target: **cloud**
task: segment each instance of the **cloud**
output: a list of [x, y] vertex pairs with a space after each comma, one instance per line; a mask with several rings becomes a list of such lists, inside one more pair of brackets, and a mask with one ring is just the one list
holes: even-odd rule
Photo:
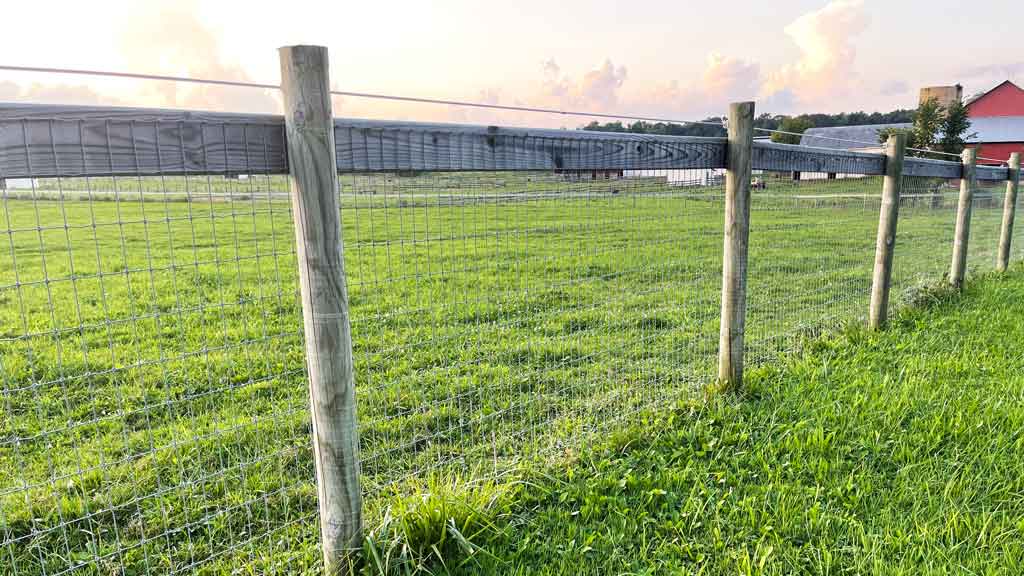
[[899, 95], [903, 95], [909, 92], [911, 88], [907, 82], [899, 80], [895, 80], [884, 83], [880, 88], [880, 94], [888, 96]]
[[627, 75], [625, 67], [615, 67], [610, 60], [606, 60], [600, 68], [589, 71], [585, 74], [580, 84], [580, 93], [584, 102], [606, 107], [616, 104], [618, 100], [618, 90], [622, 87]]
[[[442, 119], [451, 122], [475, 124], [493, 124], [501, 122], [500, 112], [487, 109], [462, 106], [450, 105], [440, 112], [444, 115]], [[501, 105], [501, 91], [497, 89], [484, 89], [479, 92], [472, 102], [491, 105]]]
[[834, 95], [846, 93], [855, 85], [856, 72], [854, 67], [856, 52], [852, 39], [867, 28], [870, 20], [861, 0], [834, 0], [822, 8], [801, 16], [784, 28], [785, 34], [794, 42], [800, 51], [800, 58], [794, 63], [783, 67], [770, 74], [762, 89], [762, 94], [768, 95], [785, 90], [790, 90], [801, 103], [816, 103]]
[[707, 58], [699, 81], [685, 82], [674, 80], [655, 85], [623, 98], [624, 108], [635, 112], [640, 115], [685, 120], [696, 120], [724, 114], [730, 101], [754, 99], [758, 94], [763, 79], [760, 64], [712, 52]]
[[[630, 109], [630, 103], [623, 100], [622, 90], [627, 78], [627, 69], [608, 60], [576, 76], [566, 73], [554, 58], [550, 58], [540, 63], [533, 81], [519, 84], [520, 88], [513, 93], [502, 87], [487, 87], [479, 90], [473, 95], [447, 96], [442, 99], [459, 100], [476, 103], [571, 111], [614, 112], [621, 108]], [[341, 117], [468, 123], [473, 124], [548, 127], [557, 128], [578, 126], [589, 121], [584, 117], [571, 117], [564, 115], [452, 105], [420, 104], [335, 96], [333, 100], [334, 114]]]
[[43, 104], [109, 105], [115, 105], [119, 103], [116, 98], [98, 93], [90, 87], [83, 85], [33, 83], [29, 85], [23, 85], [8, 81], [0, 82], [0, 101], [13, 102], [23, 102]]
[[[251, 77], [238, 65], [224, 60], [217, 35], [199, 22], [196, 16], [199, 6], [196, 0], [163, 0], [155, 2], [138, 2], [126, 13], [116, 41], [120, 53], [124, 55], [123, 68], [134, 72], [249, 82]], [[153, 80], [137, 81], [94, 79], [89, 86], [82, 84], [0, 82], [0, 100], [82, 105], [120, 105], [199, 109], [236, 112], [267, 113], [280, 112], [279, 96], [275, 91], [247, 88], [157, 81]]]
[[1024, 75], [1024, 62], [1012, 62], [1008, 63], [983, 65], [964, 68], [957, 73], [960, 77], [968, 79], [980, 79], [1016, 77]]
[[627, 104], [623, 107], [639, 115], [655, 117], [688, 117], [703, 101], [703, 95], [698, 91], [686, 86], [681, 85], [676, 79], [668, 82], [654, 85], [627, 99]]
[[799, 104], [798, 99], [791, 89], [786, 88], [784, 89], [775, 91], [765, 96], [760, 97], [757, 101], [757, 105], [759, 112], [782, 113], [787, 113], [798, 109]]
[[544, 93], [553, 98], [562, 98], [568, 96], [570, 82], [567, 78], [563, 76], [561, 68], [552, 57], [542, 63], [542, 79]]
[[[855, 68], [856, 56], [855, 38], [868, 27], [870, 20], [862, 0], [833, 0], [822, 8], [803, 14], [785, 27], [784, 32], [800, 51], [796, 61], [765, 72], [759, 63], [714, 52], [708, 55], [700, 77], [691, 81], [672, 79], [653, 85], [633, 87], [627, 84], [627, 67], [615, 65], [609, 57], [600, 65], [576, 77], [566, 72], [553, 57], [542, 62], [539, 72], [539, 85], [523, 90], [516, 101], [528, 106], [607, 113], [627, 112], [641, 116], [694, 119], [723, 114], [729, 101], [756, 99], [760, 110], [781, 113], [814, 106], [830, 107], [842, 95], [857, 93], [859, 82]], [[473, 112], [452, 108], [448, 117], [455, 122], [470, 118], [482, 124], [508, 122], [513, 118], [537, 125], [586, 123], [535, 115], [524, 116], [513, 113]], [[905, 94], [910, 89], [906, 83], [891, 82], [880, 88], [883, 95]], [[481, 93], [481, 101], [500, 103], [507, 102], [501, 90], [492, 89]]]
[[[664, 79], [641, 84], [631, 77], [627, 68], [608, 56], [588, 68], [568, 70], [553, 57], [540, 62], [532, 80], [442, 96], [486, 103], [606, 113], [627, 112], [643, 116], [690, 119], [722, 114], [730, 101], [756, 98], [761, 111], [782, 112], [833, 105], [842, 94], [857, 93], [855, 37], [867, 27], [869, 20], [861, 0], [833, 0], [825, 6], [796, 18], [783, 30], [800, 52], [795, 62], [770, 69], [755, 61], [715, 52], [707, 54], [703, 70], [690, 78], [676, 77], [668, 70]], [[251, 78], [239, 62], [224, 57], [218, 31], [202, 24], [199, 0], [158, 0], [135, 4], [125, 14], [115, 42], [124, 59], [118, 68], [134, 71], [248, 82]], [[232, 111], [280, 113], [279, 94], [271, 90], [151, 81], [127, 81], [113, 90], [92, 91], [88, 86], [64, 85], [0, 86], [0, 97], [85, 104], [114, 102], [135, 105]], [[588, 118], [448, 106], [347, 98], [334, 98], [335, 113], [339, 116], [558, 127], [585, 124]], [[907, 92], [907, 88], [895, 82], [859, 92], [887, 95]], [[1005, 65], [1002, 69], [1024, 69], [1023, 63]], [[424, 96], [438, 94], [424, 88]]]
[[[486, 103], [604, 114], [627, 113], [638, 116], [668, 118], [683, 120], [704, 118], [711, 114], [722, 115], [729, 101], [754, 97], [758, 92], [761, 80], [760, 65], [743, 60], [714, 53], [708, 56], [700, 81], [688, 83], [673, 80], [630, 90], [628, 72], [624, 66], [617, 66], [609, 59], [577, 76], [567, 73], [553, 57], [540, 63], [537, 80], [511, 99], [502, 89], [493, 88], [481, 91], [472, 101]], [[453, 106], [444, 111], [444, 121], [484, 124], [526, 125], [556, 127], [573, 127], [590, 122], [586, 117], [481, 109]], [[348, 112], [357, 111], [345, 100]], [[593, 117], [603, 123], [610, 118]], [[375, 116], [381, 117], [382, 109], [377, 108]]]
[[562, 72], [561, 68], [554, 59], [548, 59], [542, 65], [542, 84], [540, 93], [528, 99], [553, 107], [572, 108], [585, 108], [600, 111], [608, 111], [619, 102], [619, 92], [627, 77], [626, 67], [616, 67], [610, 59], [606, 59], [602, 65], [586, 72], [578, 81], [573, 80]]
[[[238, 64], [224, 60], [217, 34], [200, 23], [195, 15], [200, 10], [196, 0], [165, 0], [160, 2], [145, 2], [135, 4], [134, 12], [129, 13], [118, 41], [120, 52], [125, 55], [128, 69], [152, 73], [245, 82], [252, 79]], [[273, 112], [281, 110], [277, 95], [262, 89], [152, 81], [144, 84], [143, 99], [151, 105], [239, 112]]]
[[757, 95], [761, 81], [760, 65], [713, 53], [708, 57], [703, 77], [703, 89], [710, 97], [727, 101], [744, 98], [752, 98]]

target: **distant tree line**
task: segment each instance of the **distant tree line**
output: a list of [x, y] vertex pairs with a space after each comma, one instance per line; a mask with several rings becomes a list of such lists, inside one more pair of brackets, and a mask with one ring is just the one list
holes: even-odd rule
[[583, 130], [608, 132], [650, 134], [680, 136], [708, 136], [713, 137], [726, 135], [723, 117], [708, 117], [697, 123], [673, 123], [638, 121], [624, 124], [620, 121], [603, 123], [594, 121], [582, 127]]
[[[872, 113], [860, 112], [832, 114], [804, 114], [796, 116], [776, 115], [765, 113], [755, 118], [755, 127], [770, 130], [779, 130], [800, 134], [808, 128], [818, 127], [848, 126], [874, 124], [909, 123], [914, 119], [915, 111], [911, 109], [900, 109], [887, 113], [876, 112]], [[603, 123], [594, 121], [582, 127], [583, 130], [686, 136], [725, 136], [724, 118], [719, 116], [706, 117], [698, 123], [673, 123], [638, 121], [624, 124], [620, 121]], [[788, 143], [799, 143], [799, 136], [776, 133], [772, 135], [774, 141]]]

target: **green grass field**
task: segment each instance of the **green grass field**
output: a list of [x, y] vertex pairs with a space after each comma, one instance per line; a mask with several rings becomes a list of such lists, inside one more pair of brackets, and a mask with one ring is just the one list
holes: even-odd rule
[[[1024, 566], [1024, 446], [1020, 433], [1024, 420], [1024, 322], [1024, 269], [1018, 264], [1008, 277], [991, 277], [969, 287], [962, 297], [933, 292], [928, 305], [905, 313], [887, 333], [874, 334], [855, 329], [817, 340], [780, 363], [757, 370], [744, 393], [678, 403], [677, 407], [640, 418], [577, 458], [530, 471], [516, 484], [487, 488], [494, 500], [449, 498], [474, 510], [457, 516], [474, 534], [481, 549], [473, 556], [453, 550], [446, 559], [453, 573], [520, 574], [875, 574], [879, 575], [1020, 574]], [[439, 541], [438, 536], [407, 530], [413, 542]], [[437, 572], [447, 572], [436, 559], [426, 564]]]
[[[275, 177], [235, 181], [189, 178], [100, 180], [41, 185], [35, 200], [13, 195], [2, 202], [8, 247], [0, 251], [0, 403], [0, 573], [315, 573], [318, 568], [316, 505], [292, 223], [283, 181]], [[651, 410], [693, 397], [714, 375], [719, 306], [722, 203], [719, 189], [673, 187], [655, 178], [576, 183], [537, 173], [342, 177], [342, 212], [353, 331], [368, 528], [387, 526], [412, 494], [424, 494], [439, 482], [472, 488], [481, 479], [506, 477], [538, 462], [576, 462], [590, 445]], [[857, 321], [866, 313], [877, 222], [879, 179], [792, 182], [776, 179], [754, 196], [751, 237], [748, 330], [751, 364], [766, 364], [826, 330]], [[899, 300], [940, 279], [950, 259], [955, 190], [943, 189], [937, 206], [927, 197], [907, 199], [901, 215], [895, 282]], [[983, 198], [976, 202], [970, 263], [978, 270], [991, 270], [1002, 207]]]

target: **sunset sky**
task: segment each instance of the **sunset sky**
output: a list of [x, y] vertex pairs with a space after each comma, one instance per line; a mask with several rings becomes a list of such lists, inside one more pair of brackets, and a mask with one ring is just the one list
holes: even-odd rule
[[[1021, 9], [1007, 1], [980, 0], [967, 4], [951, 0], [907, 1], [896, 0], [650, 1], [573, 0], [500, 2], [473, 0], [333, 2], [198, 1], [194, 0], [50, 2], [8, 2], [3, 9], [5, 49], [1, 64], [96, 69], [278, 83], [278, 46], [300, 43], [327, 45], [330, 49], [332, 84], [336, 89], [687, 119], [722, 113], [729, 101], [755, 98], [759, 112], [785, 113], [889, 110], [914, 106], [920, 85], [962, 83], [969, 95], [1007, 78], [1024, 80], [1024, 55], [1020, 54]], [[246, 112], [275, 112], [279, 106], [275, 91], [208, 87], [148, 81], [113, 80], [0, 71], [0, 101], [176, 107]], [[587, 121], [514, 112], [490, 112], [447, 106], [392, 103], [354, 98], [336, 98], [335, 116], [573, 126]]]

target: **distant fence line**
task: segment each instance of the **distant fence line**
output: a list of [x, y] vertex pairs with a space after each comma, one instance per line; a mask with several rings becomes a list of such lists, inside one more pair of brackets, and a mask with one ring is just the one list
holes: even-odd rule
[[[443, 250], [422, 256], [423, 245], [440, 238], [486, 242], [494, 236], [495, 250], [508, 250], [517, 266], [542, 268], [558, 255], [519, 254], [526, 249], [500, 245], [545, 229], [591, 230], [586, 224], [547, 222], [555, 217], [540, 211], [522, 226], [503, 230], [501, 215], [469, 225], [448, 214], [432, 221], [429, 210], [450, 211], [461, 206], [457, 199], [473, 198], [486, 206], [504, 200], [470, 177], [447, 184], [470, 188], [459, 194], [406, 195], [408, 204], [388, 204], [388, 193], [376, 204], [357, 205], [351, 215], [344, 212], [346, 178], [405, 172], [524, 172], [551, 173], [596, 170], [632, 172], [686, 170], [724, 170], [724, 181], [706, 177], [694, 181], [708, 188], [725, 185], [723, 192], [707, 192], [716, 201], [707, 208], [724, 220], [722, 231], [723, 253], [711, 255], [721, 265], [722, 295], [699, 293], [685, 306], [720, 306], [717, 377], [725, 386], [742, 386], [747, 332], [748, 300], [764, 317], [776, 322], [755, 288], [748, 288], [748, 271], [758, 264], [748, 260], [748, 248], [758, 241], [759, 229], [751, 226], [751, 209], [777, 212], [776, 230], [799, 226], [786, 220], [785, 204], [760, 207], [757, 202], [830, 202], [844, 208], [864, 199], [862, 210], [878, 208], [879, 222], [873, 232], [874, 258], [851, 264], [851, 272], [834, 280], [872, 289], [864, 315], [873, 329], [883, 328], [889, 315], [894, 261], [901, 252], [898, 231], [901, 203], [908, 211], [921, 202], [932, 207], [948, 206], [940, 185], [958, 179], [959, 190], [948, 281], [959, 289], [965, 281], [971, 236], [972, 207], [983, 206], [974, 200], [983, 183], [1005, 186], [995, 267], [1004, 271], [1010, 262], [1019, 175], [1019, 157], [1015, 154], [1006, 166], [978, 166], [974, 155], [966, 151], [961, 162], [905, 157], [904, 135], [891, 136], [882, 154], [814, 148], [752, 140], [754, 103], [736, 104], [730, 111], [728, 138], [679, 137], [569, 130], [552, 130], [341, 119], [333, 119], [323, 88], [328, 86], [326, 50], [298, 47], [282, 50], [282, 62], [292, 73], [283, 82], [287, 113], [283, 116], [208, 113], [105, 107], [30, 105], [0, 105], [0, 179], [183, 177], [234, 175], [287, 175], [292, 187], [290, 195], [279, 189], [246, 194], [243, 188], [205, 194], [210, 199], [252, 204], [252, 213], [209, 213], [209, 221], [230, 220], [236, 236], [211, 242], [235, 243], [235, 267], [243, 259], [273, 259], [277, 275], [282, 260], [298, 269], [306, 346], [305, 363], [312, 399], [312, 428], [323, 561], [328, 572], [339, 573], [351, 569], [363, 536], [362, 472], [355, 392], [361, 385], [354, 370], [365, 333], [379, 336], [382, 343], [374, 362], [385, 362], [396, 354], [407, 353], [425, 366], [464, 362], [457, 358], [437, 359], [413, 347], [389, 346], [386, 337], [361, 324], [353, 329], [347, 287], [355, 283], [345, 274], [348, 259], [362, 274], [392, 263], [391, 251], [409, 251], [407, 266], [380, 284], [387, 288], [407, 278], [428, 283], [454, 269], [484, 276], [493, 272], [488, 258], [446, 254]], [[510, 404], [485, 414], [459, 413], [464, 403], [472, 407], [482, 393], [467, 386], [435, 401], [446, 427], [469, 435], [481, 421], [525, 414], [534, 427], [556, 422], [571, 429], [571, 422]], [[244, 218], [275, 213], [275, 207], [256, 202], [291, 197], [296, 253], [284, 252], [276, 245], [278, 229], [269, 232], [274, 244], [256, 248], [255, 255], [239, 255], [239, 227], [257, 227]], [[879, 179], [848, 178], [847, 186], [874, 186], [874, 191], [848, 188], [836, 194], [763, 192], [752, 196], [751, 189], [761, 185], [754, 176], [761, 173], [875, 176]], [[401, 324], [404, 316], [387, 314], [386, 306], [405, 306], [414, 311], [440, 314], [436, 298], [450, 289], [438, 280], [424, 297], [406, 286], [376, 303], [375, 315], [362, 321]], [[257, 294], [243, 286], [239, 271], [238, 296], [225, 297], [221, 279], [212, 290], [218, 295], [221, 318], [203, 319], [203, 327], [224, 323], [225, 310], [254, 301], [281, 308], [291, 295], [282, 295], [284, 283], [261, 285]], [[375, 401], [387, 405], [364, 438], [386, 438], [393, 433], [385, 426], [389, 415], [417, 415], [418, 389], [399, 392], [374, 389]], [[487, 301], [472, 313], [458, 309], [457, 301], [443, 313], [457, 314], [464, 325], [487, 325], [499, 332], [521, 320]], [[586, 373], [586, 354], [554, 348], [544, 360], [562, 378], [574, 368]], [[572, 199], [573, 192], [552, 192], [540, 183], [516, 181], [518, 198], [529, 208], [541, 200]], [[608, 280], [621, 273], [601, 262], [575, 270], [565, 284], [570, 287], [585, 274]], [[342, 245], [343, 220], [349, 216], [368, 219], [359, 225], [355, 251], [346, 253]], [[522, 304], [522, 315], [548, 303], [542, 297], [573, 300], [574, 293], [552, 284], [550, 294]], [[69, 199], [62, 189], [49, 196], [45, 190], [26, 195], [10, 188], [0, 193], [1, 199]], [[48, 531], [11, 529], [0, 545], [19, 546]], [[397, 233], [386, 219], [395, 206], [423, 209], [403, 219]], [[10, 342], [30, 340], [40, 335], [27, 321], [8, 337]], [[577, 196], [590, 199], [619, 195], [618, 189], [579, 188]], [[160, 187], [166, 201], [189, 200], [187, 182], [179, 188]], [[37, 212], [35, 223], [7, 223], [10, 236], [43, 228]], [[651, 285], [664, 280], [666, 268], [633, 270]], [[663, 217], [658, 205], [629, 216], [640, 222]], [[201, 291], [208, 280], [195, 255], [194, 276], [188, 279]], [[580, 313], [565, 330], [586, 331], [593, 320]], [[25, 481], [23, 486], [0, 486], [0, 496], [27, 492], [36, 485]], [[402, 442], [424, 447], [442, 435], [432, 427], [433, 436], [423, 435]], [[603, 390], [593, 402], [614, 404], [616, 390]], [[697, 311], [693, 331], [706, 334], [708, 320]], [[638, 331], [659, 329], [659, 322], [644, 316]], [[19, 294], [25, 282], [18, 277], [2, 287]], [[64, 374], [31, 383], [36, 387], [64, 381]], [[653, 200], [674, 197], [672, 192], [660, 189], [646, 197]], [[92, 192], [68, 191], [79, 200], [93, 200]], [[277, 322], [263, 309], [264, 332]], [[89, 225], [69, 226], [64, 214], [64, 230], [89, 231]], [[189, 211], [187, 218], [194, 235], [199, 217]], [[659, 236], [636, 252], [670, 241]], [[134, 293], [126, 280], [128, 297], [142, 300], [150, 295]], [[222, 255], [216, 250], [210, 260], [221, 270]], [[216, 342], [202, 344], [207, 360]], [[383, 219], [361, 210], [381, 208]], [[71, 328], [54, 329], [57, 342]], [[153, 330], [161, 332], [160, 315], [155, 313]], [[425, 184], [427, 192], [440, 188], [436, 180]], [[521, 352], [514, 362], [527, 363], [529, 354]], [[166, 269], [188, 268], [172, 260]], [[161, 224], [144, 214], [139, 222]], [[97, 270], [96, 278], [119, 274]], [[256, 347], [246, 353], [259, 358], [261, 348]], [[395, 185], [372, 181], [386, 191]], [[592, 186], [585, 182], [568, 182], [566, 186]], [[569, 384], [554, 382], [560, 394]], [[95, 221], [91, 230], [99, 252]], [[649, 308], [665, 303], [638, 302]], [[812, 330], [814, 326], [802, 323], [798, 329]], [[420, 470], [409, 463], [408, 475]], [[517, 278], [529, 288], [532, 279]], [[260, 341], [250, 333], [248, 345]], [[161, 348], [159, 364], [168, 360]], [[990, 191], [988, 206], [997, 205]], [[257, 269], [262, 282], [268, 271]], [[650, 295], [638, 288], [638, 299]], [[122, 229], [121, 247], [128, 252]], [[164, 216], [168, 229], [174, 216]], [[581, 247], [575, 258], [589, 254]], [[925, 235], [927, 225], [913, 231]], [[191, 565], [204, 563], [202, 554]], [[150, 262], [148, 271], [161, 270]], [[370, 462], [378, 467], [376, 452]], [[459, 338], [443, 334], [432, 338]], [[582, 305], [573, 312], [588, 312]], [[129, 189], [121, 194], [142, 193]], [[360, 282], [375, 282], [360, 276]]]

